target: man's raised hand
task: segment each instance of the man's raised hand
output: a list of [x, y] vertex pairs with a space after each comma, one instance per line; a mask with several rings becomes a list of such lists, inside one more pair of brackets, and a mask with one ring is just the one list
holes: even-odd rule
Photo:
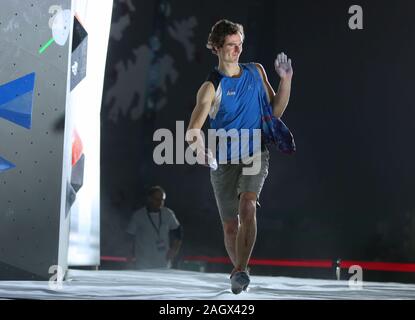
[[280, 78], [287, 78], [292, 77], [293, 73], [293, 69], [291, 63], [291, 59], [288, 59], [286, 55], [282, 52], [283, 53], [278, 54], [276, 59], [274, 63], [275, 69]]

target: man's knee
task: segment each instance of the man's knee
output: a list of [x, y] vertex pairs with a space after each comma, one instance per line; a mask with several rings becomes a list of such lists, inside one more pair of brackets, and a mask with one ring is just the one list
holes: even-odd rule
[[236, 235], [238, 231], [238, 227], [239, 223], [237, 217], [236, 219], [228, 220], [223, 222], [223, 226], [224, 232], [226, 236], [236, 236]]
[[256, 205], [257, 197], [256, 193], [252, 192], [242, 192], [240, 196], [240, 210], [239, 214], [241, 221], [241, 223], [247, 222], [255, 219], [256, 215]]

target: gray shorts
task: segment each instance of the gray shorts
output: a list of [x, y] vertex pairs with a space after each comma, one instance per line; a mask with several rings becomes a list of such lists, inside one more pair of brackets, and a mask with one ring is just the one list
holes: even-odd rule
[[[254, 175], [243, 174], [243, 168], [252, 167], [252, 164], [246, 164], [242, 163], [238, 164], [219, 164], [216, 171], [210, 170], [211, 181], [220, 215], [222, 222], [234, 219], [238, 217], [239, 195], [244, 192], [255, 192], [258, 200], [265, 180], [268, 174], [269, 164], [269, 151], [266, 150], [259, 153], [255, 159], [260, 166]], [[261, 158], [258, 158], [259, 154]]]

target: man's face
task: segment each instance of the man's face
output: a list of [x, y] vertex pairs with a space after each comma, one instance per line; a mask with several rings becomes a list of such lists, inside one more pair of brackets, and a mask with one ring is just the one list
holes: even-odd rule
[[159, 191], [157, 191], [148, 197], [148, 202], [150, 207], [155, 210], [159, 210], [164, 206], [165, 198], [166, 200], [166, 195], [163, 193]]
[[242, 51], [242, 46], [243, 42], [242, 37], [240, 33], [236, 33], [238, 34], [229, 35], [225, 37], [225, 41], [222, 47], [221, 48], [217, 48], [217, 52], [219, 57], [223, 62], [232, 63], [238, 63], [240, 55]]

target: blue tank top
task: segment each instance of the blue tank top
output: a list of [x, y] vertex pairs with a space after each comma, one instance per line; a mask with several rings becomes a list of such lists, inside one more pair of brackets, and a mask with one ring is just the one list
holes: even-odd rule
[[[261, 108], [264, 103], [269, 104], [262, 80], [258, 70], [254, 63], [239, 64], [242, 71], [240, 77], [230, 77], [223, 74], [216, 68], [208, 76], [207, 81], [212, 82], [215, 88], [215, 98], [209, 113], [210, 121], [210, 128], [216, 130], [216, 134], [219, 138], [217, 143], [216, 156], [220, 163], [243, 159], [247, 156], [251, 156], [261, 148], [261, 138], [260, 134], [261, 126]], [[224, 147], [226, 143], [226, 153]]]

